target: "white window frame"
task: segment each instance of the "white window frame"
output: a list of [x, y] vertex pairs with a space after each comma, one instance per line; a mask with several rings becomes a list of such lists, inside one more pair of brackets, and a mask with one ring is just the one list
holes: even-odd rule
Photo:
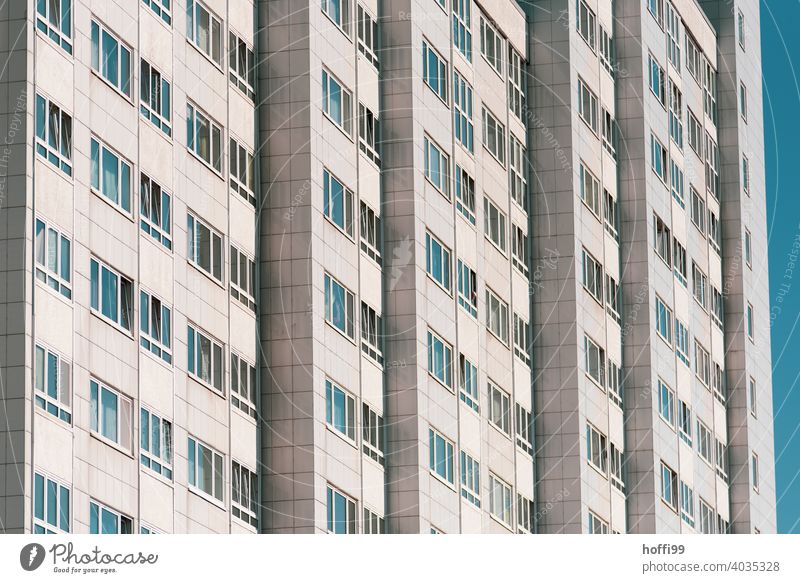
[[601, 211], [600, 188], [600, 184], [594, 173], [591, 172], [583, 161], [581, 161], [579, 170], [580, 176], [580, 197], [583, 202], [599, 220]]
[[[454, 485], [455, 449], [453, 442], [438, 431], [432, 427], [429, 427], [429, 470], [432, 475], [451, 485]], [[445, 468], [441, 468], [442, 464]], [[443, 469], [443, 473], [439, 470]]]
[[[37, 2], [36, 28], [45, 36], [49, 37], [55, 44], [59, 46], [69, 54], [72, 55], [73, 51], [73, 19], [72, 0], [54, 0], [56, 1]], [[39, 12], [39, 8], [43, 8], [45, 13]], [[50, 9], [57, 8], [54, 12]], [[67, 15], [66, 21], [63, 17]]]
[[487, 285], [486, 290], [486, 327], [488, 331], [505, 345], [508, 346], [509, 342], [509, 335], [508, 331], [509, 323], [509, 308], [508, 303], [503, 300], [492, 290]]
[[139, 216], [141, 229], [168, 250], [172, 251], [172, 196], [150, 177], [141, 172], [140, 177], [140, 205]]
[[487, 379], [487, 393], [489, 406], [488, 411], [488, 417], [489, 423], [510, 438], [512, 428], [511, 395], [507, 392], [499, 387], [493, 380]]
[[448, 72], [448, 63], [431, 45], [427, 40], [423, 39], [422, 48], [422, 77], [424, 82], [437, 96], [441, 100], [446, 104], [448, 103], [448, 94], [447, 87], [449, 79]]
[[504, 168], [506, 164], [506, 128], [504, 124], [500, 122], [498, 118], [484, 106], [482, 112], [483, 146]]
[[507, 221], [507, 215], [491, 200], [484, 195], [484, 228], [485, 236], [505, 257], [507, 253], [507, 233], [506, 229]]
[[[162, 416], [152, 412], [149, 407], [142, 405], [140, 409], [139, 424], [139, 444], [140, 464], [152, 472], [170, 481], [173, 479], [173, 445], [174, 431], [172, 421], [166, 419]], [[158, 451], [154, 451], [153, 442], [158, 441]]]
[[[98, 379], [90, 377], [90, 433], [104, 442], [128, 452], [133, 451], [133, 403], [132, 399]], [[110, 395], [116, 404], [116, 410], [113, 414], [113, 427], [117, 436], [108, 435], [106, 431], [107, 412], [104, 406], [106, 395]]]
[[451, 0], [453, 12], [453, 41], [455, 46], [468, 62], [472, 63], [472, 37], [471, 26], [472, 0]]
[[35, 270], [36, 279], [68, 300], [72, 300], [72, 238], [38, 215], [35, 220], [34, 236], [36, 265]]
[[380, 169], [381, 164], [381, 160], [379, 152], [380, 124], [378, 116], [365, 105], [359, 101], [358, 110], [358, 124], [359, 146], [362, 153], [373, 163]]
[[577, 5], [576, 27], [579, 34], [594, 52], [596, 45], [596, 35], [597, 19], [594, 11], [588, 6], [584, 0], [578, 0]]
[[[229, 42], [228, 50], [229, 60], [229, 78], [231, 83], [250, 99], [253, 100], [255, 96], [255, 59], [254, 50], [252, 44], [245, 41], [243, 37], [230, 29], [228, 34]], [[244, 65], [244, 71], [241, 69]]]
[[429, 231], [426, 231], [426, 273], [435, 283], [449, 294], [452, 292], [452, 253], [448, 247]]
[[258, 527], [258, 515], [260, 507], [260, 501], [258, 495], [258, 476], [256, 472], [234, 459], [231, 468], [231, 512], [234, 517], [253, 527]]
[[502, 60], [503, 50], [503, 38], [497, 30], [484, 14], [480, 12], [480, 53], [496, 73], [502, 77], [503, 73], [503, 64]]
[[[355, 217], [355, 203], [356, 197], [353, 191], [348, 187], [331, 172], [327, 168], [323, 168], [323, 211], [324, 215], [329, 222], [350, 239], [354, 241]], [[337, 203], [334, 193], [338, 191], [341, 192], [341, 212], [343, 224], [340, 224], [336, 218], [336, 211]]]
[[[195, 104], [187, 101], [187, 150], [198, 160], [218, 175], [222, 177], [223, 169], [223, 150], [224, 128], [214, 120]], [[204, 126], [208, 128], [208, 159], [202, 151], [202, 134]]]
[[[134, 70], [133, 50], [115, 33], [103, 23], [92, 16], [90, 28], [91, 60], [91, 69], [96, 74], [107, 84], [128, 101], [133, 102]], [[106, 38], [115, 43], [117, 80], [111, 79], [108, 71], [109, 63], [104, 52]], [[127, 73], [124, 72], [123, 68], [127, 68]]]
[[489, 481], [490, 515], [508, 528], [512, 528], [513, 512], [513, 490], [511, 486], [491, 472], [489, 474]]
[[578, 77], [578, 112], [580, 117], [592, 131], [597, 136], [599, 129], [598, 123], [599, 107], [599, 102], [596, 94], [581, 77]]
[[322, 11], [330, 21], [348, 37], [351, 35], [351, 11], [350, 0], [321, 0], [321, 7]]
[[711, 380], [711, 363], [710, 356], [707, 350], [695, 339], [695, 374], [705, 387], [710, 388]]
[[[187, 463], [188, 473], [187, 478], [189, 490], [210, 501], [215, 504], [224, 504], [225, 464], [225, 456], [203, 441], [189, 433], [187, 451]], [[207, 492], [199, 482], [201, 471], [205, 474], [205, 470], [201, 470], [200, 464], [203, 459], [202, 451], [208, 450], [207, 456], [211, 461], [211, 467], [206, 470], [211, 472], [211, 490]]]
[[258, 392], [258, 372], [254, 364], [241, 355], [231, 349], [230, 360], [230, 395], [232, 404], [254, 420], [258, 420], [258, 410], [257, 406]]
[[[353, 95], [351, 91], [334, 75], [325, 68], [322, 69], [322, 107], [324, 115], [337, 127], [352, 140]], [[334, 103], [331, 99], [332, 93], [337, 93], [341, 96], [340, 109], [338, 112], [331, 109]]]
[[252, 311], [256, 311], [256, 299], [257, 287], [256, 289], [257, 268], [255, 260], [231, 243], [230, 248], [230, 288], [231, 296], [241, 302], [244, 306]]
[[676, 427], [676, 403], [677, 397], [675, 391], [665, 382], [659, 378], [657, 383], [658, 389], [659, 416], [673, 429]]
[[[132, 280], [95, 256], [90, 257], [90, 282], [96, 273], [96, 298], [93, 287], [90, 283], [90, 307], [92, 312], [128, 335], [133, 335], [135, 312], [135, 285]], [[116, 319], [103, 312], [102, 300], [106, 295], [103, 290], [104, 279], [101, 275], [105, 272], [109, 272], [110, 276], [116, 278]]]
[[385, 445], [384, 422], [383, 417], [376, 412], [367, 402], [362, 401], [362, 450], [364, 454], [382, 466], [385, 464]]
[[383, 320], [381, 314], [374, 308], [362, 300], [361, 305], [361, 344], [362, 352], [376, 362], [379, 366], [383, 366], [384, 361], [382, 348], [383, 330]]
[[455, 141], [462, 145], [470, 154], [474, 154], [474, 115], [473, 86], [453, 67], [453, 123], [454, 137]]
[[673, 313], [671, 308], [656, 294], [656, 313], [655, 317], [656, 329], [657, 333], [671, 348], [673, 344], [672, 340], [673, 328]]
[[[223, 37], [225, 28], [220, 18], [205, 5], [197, 0], [186, 0], [186, 20], [187, 26], [186, 35], [188, 42], [194, 46], [217, 67], [222, 69], [223, 65], [224, 41]], [[208, 29], [205, 35], [201, 34], [200, 28], [204, 19], [208, 21]], [[207, 42], [208, 46], [204, 46]], [[206, 42], [203, 42], [204, 37]]]
[[678, 498], [679, 494], [678, 477], [676, 472], [662, 461], [660, 465], [661, 471], [661, 498], [674, 512], [678, 513]]
[[531, 335], [529, 323], [515, 312], [513, 315], [514, 339], [514, 353], [526, 366], [530, 367], [531, 363], [529, 348]]
[[[225, 346], [190, 321], [187, 325], [187, 374], [202, 384], [224, 396], [225, 392], [225, 369], [224, 365], [225, 355]], [[204, 358], [202, 348], [204, 344], [208, 346], [208, 356]], [[202, 368], [205, 363], [208, 369], [207, 373], [208, 379]]]
[[666, 74], [664, 69], [652, 54], [648, 52], [648, 85], [651, 92], [662, 106], [666, 109], [667, 105], [667, 97], [666, 92], [667, 88], [666, 81]]
[[[90, 534], [133, 534], [133, 518], [126, 515], [94, 499], [90, 499]], [[103, 523], [102, 516], [107, 513], [116, 519], [115, 532], [103, 532]], [[95, 512], [97, 516], [97, 532], [92, 532], [92, 515]]]
[[[199, 270], [220, 284], [224, 285], [225, 242], [222, 234], [189, 210], [187, 214], [187, 242], [188, 246], [187, 261]], [[208, 252], [208, 269], [202, 263], [201, 245], [203, 242], [202, 229], [208, 230], [207, 240], [209, 245]]]
[[36, 149], [38, 154], [49, 161], [53, 165], [68, 176], [72, 177], [73, 134], [72, 123], [72, 116], [59, 105], [44, 95], [36, 92], [35, 119]]
[[455, 168], [455, 201], [456, 207], [461, 214], [468, 220], [471, 225], [476, 226], [476, 217], [475, 182], [473, 177], [464, 169], [456, 163]]
[[463, 353], [459, 355], [459, 392], [461, 401], [477, 413], [480, 412], [479, 382], [477, 365], [473, 364]]
[[584, 337], [584, 370], [587, 376], [603, 390], [605, 390], [606, 362], [606, 357], [605, 350], [586, 334]]
[[[327, 501], [326, 505], [327, 511], [327, 532], [330, 534], [357, 534], [357, 504], [356, 500], [334, 486], [328, 483], [326, 487]], [[342, 500], [344, 506], [345, 516], [341, 517], [337, 516], [337, 498]], [[343, 526], [343, 530], [339, 531], [338, 527], [339, 523]]]
[[[38, 469], [34, 473], [34, 479], [32, 487], [32, 534], [69, 534], [71, 530], [71, 518], [72, 496], [71, 487], [62, 480]], [[50, 503], [50, 494], [52, 490], [55, 499]], [[37, 508], [39, 501], [42, 505]], [[41, 492], [38, 491], [41, 483]]]
[[[324, 275], [325, 307], [325, 321], [342, 334], [354, 342], [355, 340], [355, 296], [350, 290], [331, 275], [327, 271]], [[334, 311], [335, 307], [334, 302], [335, 297], [333, 292], [338, 288], [341, 288], [341, 293], [345, 303], [341, 307], [343, 311], [342, 317], [344, 318], [343, 327], [340, 327], [335, 321], [338, 315]]]
[[[442, 194], [449, 200], [450, 195], [449, 180], [450, 182], [449, 169], [450, 159], [445, 150], [440, 147], [425, 134], [423, 143], [424, 145], [424, 174], [427, 180]], [[437, 163], [436, 169], [432, 168], [432, 163], [435, 159]]]
[[593, 255], [583, 248], [582, 253], [582, 283], [585, 290], [602, 306], [604, 303], [604, 291], [603, 266]]
[[[93, 192], [102, 197], [113, 206], [129, 217], [133, 217], [132, 202], [134, 197], [132, 184], [133, 178], [133, 165], [122, 155], [93, 134], [90, 141], [90, 185]], [[112, 186], [116, 192], [112, 193], [107, 191], [107, 184], [105, 178], [110, 173], [106, 166], [106, 156], [114, 157], [116, 164], [116, 180]]]
[[[428, 373], [435, 379], [450, 390], [452, 390], [453, 384], [452, 374], [453, 368], [453, 350], [452, 345], [435, 332], [429, 328], [427, 334]], [[438, 349], [441, 349], [441, 359], [437, 356]]]
[[357, 30], [358, 48], [361, 53], [376, 69], [380, 69], [378, 54], [379, 48], [380, 32], [378, 19], [365, 8], [362, 3], [358, 2], [357, 11]]
[[533, 444], [532, 431], [533, 417], [531, 412], [519, 403], [515, 403], [515, 410], [516, 445], [522, 450], [530, 456], [533, 456]]
[[72, 386], [71, 363], [60, 354], [49, 347], [37, 342], [34, 351], [34, 402], [42, 410], [68, 424], [72, 424]]
[[457, 279], [458, 301], [459, 305], [473, 317], [477, 319], [478, 307], [477, 278], [477, 273], [466, 263], [460, 259], [457, 260]]
[[172, 99], [171, 84], [159, 70], [143, 58], [140, 58], [140, 113], [167, 136], [172, 137]]
[[360, 245], [361, 251], [380, 266], [382, 265], [381, 246], [381, 218], [379, 214], [369, 206], [363, 199], [360, 203]]
[[608, 437], [590, 423], [586, 424], [586, 442], [587, 460], [588, 464], [604, 476], [607, 476], [608, 466]]
[[479, 509], [481, 506], [480, 471], [480, 464], [476, 459], [462, 449], [460, 452], [460, 486], [461, 496]]
[[229, 181], [231, 190], [237, 193], [246, 201], [255, 207], [256, 205], [255, 188], [255, 168], [254, 155], [250, 149], [240, 140], [229, 134]]
[[144, 350], [148, 351], [168, 364], [172, 364], [172, 315], [173, 311], [172, 306], [148, 290], [140, 287], [139, 300], [139, 328], [140, 344]]

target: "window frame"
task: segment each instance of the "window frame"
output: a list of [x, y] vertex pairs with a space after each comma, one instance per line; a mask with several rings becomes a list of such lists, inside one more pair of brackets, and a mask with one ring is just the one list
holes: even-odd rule
[[[454, 443], [433, 427], [429, 426], [429, 471], [431, 475], [453, 487], [455, 486], [454, 475], [454, 469], [455, 465], [454, 458], [455, 447]], [[444, 455], [443, 459], [440, 458], [440, 453]], [[441, 452], [439, 448], [443, 448]]]
[[[90, 308], [91, 312], [127, 335], [132, 337], [134, 333], [135, 309], [135, 282], [94, 255], [90, 255]], [[116, 314], [116, 319], [105, 313], [105, 299], [110, 296], [102, 290], [111, 281], [106, 279], [102, 276], [107, 272], [116, 279], [116, 289], [114, 310]], [[127, 328], [123, 320], [127, 319]], [[92, 284], [92, 280], [96, 280], [96, 284]], [[127, 318], [122, 314], [127, 312]]]
[[[171, 365], [173, 361], [172, 336], [173, 327], [172, 317], [173, 307], [164, 300], [140, 285], [139, 294], [139, 329], [140, 345], [145, 351], [149, 352]], [[154, 309], [157, 305], [159, 313], [156, 317]], [[152, 334], [153, 328], [157, 328], [157, 335]], [[165, 326], [165, 317], [168, 322]]]
[[33, 401], [35, 405], [43, 411], [72, 426], [72, 403], [73, 399], [72, 364], [69, 360], [48, 346], [40, 342], [36, 342], [34, 348], [33, 366], [34, 372]]
[[[114, 32], [104, 23], [92, 14], [90, 29], [91, 71], [130, 103], [134, 102], [133, 90], [134, 82], [134, 52], [130, 45], [124, 42], [118, 34]], [[116, 43], [116, 74], [118, 81], [110, 78], [111, 73], [108, 72], [109, 58], [105, 53], [106, 49], [105, 42], [107, 38]], [[124, 62], [127, 53], [127, 79], [124, 78]]]
[[[189, 209], [187, 215], [187, 262], [219, 285], [225, 287], [225, 276], [224, 272], [225, 258], [225, 239], [221, 232], [216, 229]], [[207, 240], [209, 245], [208, 252], [209, 269], [206, 269], [202, 264], [203, 257], [201, 245], [203, 244], [202, 229], [206, 229], [209, 233]]]
[[[509, 346], [509, 304], [504, 300], [490, 288], [486, 285], [486, 329], [503, 344]], [[497, 311], [495, 312], [495, 305]]]
[[[355, 307], [355, 294], [329, 273], [325, 271], [324, 278], [325, 308], [325, 321], [329, 324], [336, 330], [352, 342], [356, 340], [355, 322], [356, 318]], [[344, 320], [341, 327], [336, 323], [337, 315], [335, 311], [336, 297], [334, 293], [336, 286], [341, 289], [340, 295], [344, 302], [342, 306]]]
[[259, 415], [257, 402], [259, 393], [258, 371], [255, 365], [238, 352], [230, 350], [230, 393], [231, 403], [237, 408], [252, 419], [258, 421]]
[[[351, 140], [353, 139], [352, 135], [353, 127], [353, 93], [331, 72], [326, 67], [322, 67], [322, 111], [325, 117], [328, 119]], [[332, 109], [332, 105], [336, 104], [330, 97], [335, 94], [339, 94], [340, 98], [338, 105], [338, 115]]]
[[[134, 423], [133, 416], [133, 399], [116, 389], [111, 387], [106, 383], [93, 376], [90, 379], [90, 434], [101, 441], [129, 454], [134, 453], [133, 436]], [[109, 435], [112, 429], [108, 424], [107, 416], [110, 412], [107, 408], [106, 399], [107, 394], [111, 396], [116, 407], [113, 413], [113, 429], [116, 435]]]
[[[71, 533], [72, 517], [72, 488], [59, 478], [44, 471], [36, 468], [31, 489], [31, 502], [32, 506], [31, 517], [32, 523], [31, 534], [67, 534]], [[54, 497], [51, 502], [51, 490]], [[56, 516], [51, 516], [52, 512]], [[66, 501], [64, 500], [66, 492]]]
[[[57, 227], [47, 221], [42, 216], [36, 215], [34, 222], [34, 245], [35, 265], [34, 269], [35, 279], [67, 300], [72, 301], [72, 238]], [[55, 268], [51, 265], [55, 261]]]
[[[224, 166], [223, 162], [224, 154], [224, 148], [223, 144], [225, 135], [224, 127], [193, 102], [187, 100], [187, 149], [191, 154], [195, 158], [221, 178], [223, 178]], [[208, 159], [206, 159], [201, 151], [202, 147], [202, 128], [205, 123], [208, 129]]]
[[[225, 355], [226, 349], [224, 344], [201, 328], [190, 321], [187, 324], [187, 374], [195, 380], [224, 398], [226, 394], [225, 371]], [[202, 348], [203, 344], [208, 344], [208, 357], [209, 379], [202, 377], [203, 354]]]
[[[255, 100], [255, 55], [253, 45], [245, 41], [245, 39], [231, 28], [228, 29], [228, 61], [229, 81], [250, 100]], [[243, 55], [245, 71], [241, 71], [241, 61]]]
[[[186, 39], [193, 46], [217, 68], [222, 70], [224, 65], [223, 57], [225, 53], [224, 40], [224, 33], [225, 27], [221, 19], [206, 5], [198, 0], [186, 0]], [[208, 48], [203, 47], [200, 40], [203, 36], [200, 31], [203, 20], [203, 12], [207, 13], [208, 27], [207, 35]], [[219, 47], [215, 49], [215, 41], [219, 42]]]
[[172, 97], [171, 84], [160, 70], [140, 56], [139, 101], [141, 115], [171, 139], [172, 135]]
[[[169, 251], [173, 251], [172, 230], [172, 196], [161, 185], [144, 173], [140, 171], [140, 187], [139, 196], [140, 200], [139, 217], [141, 230], [149, 235]], [[158, 199], [157, 212], [154, 203]]]
[[[323, 214], [329, 223], [351, 240], [355, 242], [355, 206], [356, 196], [353, 191], [334, 175], [327, 167], [323, 167]], [[341, 212], [342, 224], [335, 217]], [[336, 192], [341, 192], [340, 202], [337, 201]], [[341, 206], [340, 212], [336, 210]]]
[[[427, 329], [428, 374], [449, 390], [453, 391], [453, 381], [452, 377], [453, 363], [453, 346], [430, 328]], [[441, 359], [437, 355], [437, 346], [441, 345]]]
[[259, 480], [258, 474], [236, 459], [231, 460], [231, 515], [239, 520], [252, 527], [258, 528], [260, 504], [258, 484]]
[[[156, 414], [148, 407], [142, 404], [139, 408], [139, 464], [160, 477], [171, 482], [174, 474], [174, 434], [173, 423], [162, 416]], [[158, 452], [153, 451], [152, 443], [157, 436], [158, 446]], [[158, 430], [154, 429], [153, 418], [157, 420]], [[145, 436], [147, 440], [145, 446]], [[164, 429], [168, 426], [169, 430]], [[145, 415], [147, 420], [145, 424]]]
[[[90, 498], [90, 522], [89, 527], [90, 534], [133, 534], [133, 518], [126, 515], [100, 502], [93, 498]], [[116, 518], [116, 532], [104, 532], [105, 525], [101, 517], [105, 518], [106, 514]]]
[[[215, 448], [190, 433], [187, 437], [187, 479], [189, 491], [216, 505], [225, 507], [225, 456]], [[211, 473], [211, 492], [206, 491], [203, 485], [199, 484], [200, 479], [204, 476], [206, 470], [201, 469], [201, 463], [204, 459], [203, 450], [208, 450], [211, 465], [208, 469]]]

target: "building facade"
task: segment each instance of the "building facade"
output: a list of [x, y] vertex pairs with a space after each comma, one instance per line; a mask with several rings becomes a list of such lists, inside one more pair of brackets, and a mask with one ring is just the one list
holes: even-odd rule
[[9, 532], [527, 533], [772, 532], [776, 529], [767, 279], [752, 271], [752, 256], [767, 257], [758, 3], [754, 1], [466, 0], [172, 1], [30, 1], [0, 8], [3, 50], [10, 57], [1, 84], [3, 130], [9, 145], [0, 161], [0, 267], [5, 281], [0, 322], [3, 418], [0, 422], [0, 529]]

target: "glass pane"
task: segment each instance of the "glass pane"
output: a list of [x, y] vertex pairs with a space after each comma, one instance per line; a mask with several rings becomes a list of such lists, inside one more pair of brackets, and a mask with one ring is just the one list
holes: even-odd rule
[[116, 394], [104, 388], [102, 390], [102, 410], [101, 415], [102, 427], [101, 432], [103, 436], [115, 442], [118, 442], [118, 398]]

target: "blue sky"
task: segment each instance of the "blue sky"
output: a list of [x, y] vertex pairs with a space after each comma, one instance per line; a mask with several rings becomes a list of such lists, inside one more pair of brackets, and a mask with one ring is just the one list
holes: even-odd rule
[[[800, 533], [800, 381], [800, 364], [800, 271], [793, 275], [788, 269], [795, 239], [800, 233], [800, 202], [795, 177], [800, 157], [800, 92], [795, 64], [800, 65], [800, 43], [794, 23], [800, 22], [800, 0], [761, 0], [761, 12], [766, 172], [767, 223], [769, 239], [770, 297], [774, 319], [771, 331], [772, 341], [776, 471], [778, 507], [778, 532]], [[800, 265], [800, 255], [793, 259]]]

